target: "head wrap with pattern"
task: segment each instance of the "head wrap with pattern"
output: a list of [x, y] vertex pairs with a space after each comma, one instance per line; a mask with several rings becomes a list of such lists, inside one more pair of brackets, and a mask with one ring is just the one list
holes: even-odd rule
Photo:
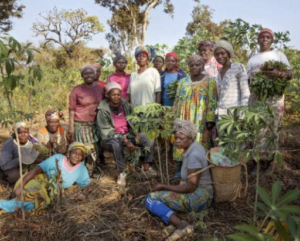
[[53, 120], [59, 120], [63, 117], [63, 113], [56, 109], [49, 109], [51, 110], [47, 110], [45, 114], [45, 117], [46, 121]]
[[212, 51], [214, 47], [214, 43], [212, 41], [208, 40], [204, 40], [204, 41], [199, 42], [198, 46], [198, 50], [203, 46], [207, 47], [208, 48]]
[[87, 155], [88, 153], [88, 149], [86, 145], [80, 142], [74, 142], [70, 144], [68, 150], [68, 152], [73, 151], [71, 150], [79, 149], [83, 151], [84, 155]]
[[155, 52], [155, 48], [153, 46], [149, 45], [144, 45], [146, 46], [140, 46], [135, 49], [135, 58], [137, 58], [137, 57], [140, 53], [145, 52], [148, 56], [149, 61], [152, 61], [155, 57], [156, 56]]
[[197, 137], [198, 131], [198, 126], [193, 123], [187, 120], [176, 119], [174, 123], [173, 129], [176, 133], [177, 132], [181, 133], [189, 137], [193, 140]]
[[200, 55], [195, 55], [197, 54], [193, 55], [189, 58], [188, 63], [189, 66], [191, 62], [198, 62], [198, 61], [202, 63], [204, 66], [205, 63], [203, 59]]

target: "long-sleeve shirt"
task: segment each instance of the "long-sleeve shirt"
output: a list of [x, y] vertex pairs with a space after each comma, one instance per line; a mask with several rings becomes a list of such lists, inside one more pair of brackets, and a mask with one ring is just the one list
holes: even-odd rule
[[[248, 104], [250, 93], [248, 84], [248, 80], [247, 73], [243, 65], [239, 63], [231, 63], [231, 67], [227, 71], [222, 79], [220, 72], [217, 79], [218, 91], [218, 114], [220, 115], [227, 114], [227, 109], [231, 107], [240, 106], [248, 106]], [[218, 71], [221, 72], [222, 68]]]

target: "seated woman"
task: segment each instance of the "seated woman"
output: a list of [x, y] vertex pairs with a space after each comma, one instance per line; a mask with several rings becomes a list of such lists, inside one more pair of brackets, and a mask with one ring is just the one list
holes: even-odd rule
[[51, 154], [57, 154], [55, 153], [65, 154], [67, 151], [67, 144], [68, 146], [67, 137], [67, 131], [63, 128], [65, 127], [60, 126], [60, 119], [62, 118], [63, 114], [63, 113], [55, 109], [50, 109], [52, 110], [48, 110], [45, 114], [45, 117], [47, 125], [39, 130], [39, 131], [37, 135], [38, 140], [51, 151]]
[[[75, 183], [79, 185], [84, 191], [78, 195], [76, 199], [83, 200], [88, 193], [88, 187], [90, 183], [90, 178], [87, 169], [83, 163], [81, 163], [88, 151], [84, 144], [77, 142], [73, 142], [69, 147], [67, 157], [61, 154], [55, 154], [38, 165], [23, 177], [23, 187], [20, 186], [20, 179], [15, 186], [15, 193], [16, 199], [12, 200], [4, 200], [0, 201], [0, 209], [1, 209], [7, 212], [14, 212], [16, 209], [21, 207], [21, 203], [20, 199], [21, 189], [22, 187], [26, 191], [24, 197], [24, 207], [25, 211], [31, 211], [34, 213], [38, 213], [47, 207], [51, 201], [46, 189], [46, 185], [58, 177], [59, 173], [62, 181], [61, 184], [62, 190], [70, 187]], [[56, 184], [54, 188], [57, 188]]]
[[153, 141], [147, 140], [145, 133], [140, 133], [140, 144], [137, 144], [135, 140], [135, 135], [131, 123], [126, 120], [126, 116], [131, 114], [131, 110], [130, 106], [126, 100], [121, 98], [122, 89], [120, 85], [114, 82], [111, 82], [106, 85], [106, 99], [100, 102], [98, 107], [97, 122], [98, 131], [99, 131], [101, 139], [101, 148], [112, 151], [117, 164], [117, 169], [119, 172], [118, 184], [124, 186], [126, 185], [126, 181], [122, 181], [121, 176], [125, 175], [124, 170], [126, 166], [124, 158], [124, 147], [126, 146], [130, 150], [134, 150], [136, 146], [147, 147], [150, 151], [145, 151], [144, 155], [143, 170], [148, 177], [156, 175], [156, 171], [149, 166], [153, 159]]
[[29, 128], [25, 122], [18, 122], [13, 125], [13, 133], [11, 134], [12, 138], [5, 143], [1, 151], [0, 160], [0, 180], [4, 181], [10, 185], [14, 185], [20, 177], [19, 162], [19, 156], [18, 152], [17, 139], [19, 139], [20, 148], [21, 150], [22, 160], [23, 164], [27, 165], [31, 165], [35, 162], [38, 162], [37, 158], [39, 154], [37, 151], [33, 151], [32, 149], [35, 143], [39, 143], [36, 139], [29, 134]]
[[179, 148], [184, 150], [183, 155], [183, 165], [181, 169], [181, 177], [182, 181], [180, 185], [172, 185], [158, 184], [153, 188], [153, 192], [148, 195], [146, 199], [145, 204], [148, 210], [159, 217], [167, 224], [173, 225], [168, 227], [163, 231], [167, 235], [174, 233], [165, 240], [170, 241], [177, 240], [192, 232], [193, 227], [177, 217], [174, 211], [186, 212], [200, 212], [208, 206], [213, 195], [213, 189], [211, 184], [212, 180], [209, 170], [200, 173], [202, 169], [208, 166], [205, 149], [196, 139], [198, 132], [198, 127], [189, 121], [177, 119], [174, 124], [175, 138], [175, 145]]

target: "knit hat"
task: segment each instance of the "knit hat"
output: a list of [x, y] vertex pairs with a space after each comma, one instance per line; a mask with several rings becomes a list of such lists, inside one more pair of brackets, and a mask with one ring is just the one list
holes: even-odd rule
[[105, 87], [106, 91], [106, 95], [107, 94], [111, 91], [109, 90], [116, 89], [120, 89], [118, 90], [122, 91], [122, 88], [118, 83], [114, 82], [108, 82]]
[[216, 49], [218, 48], [222, 48], [224, 49], [229, 53], [230, 57], [233, 57], [234, 53], [233, 46], [228, 41], [224, 40], [221, 40], [219, 41], [215, 44], [213, 52], [215, 53]]
[[269, 33], [270, 34], [272, 38], [272, 43], [274, 40], [274, 34], [272, 30], [268, 28], [262, 28], [260, 32], [259, 33], [257, 40], [258, 40], [263, 33]]

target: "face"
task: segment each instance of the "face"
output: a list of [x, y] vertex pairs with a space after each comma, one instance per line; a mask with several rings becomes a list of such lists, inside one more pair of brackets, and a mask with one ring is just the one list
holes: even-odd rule
[[139, 54], [138, 54], [136, 58], [137, 59], [137, 63], [141, 68], [141, 66], [145, 66], [147, 65], [149, 60], [148, 61], [148, 57], [147, 53], [143, 52]]
[[108, 96], [109, 100], [114, 104], [116, 105], [120, 103], [121, 101], [121, 91], [118, 89], [113, 89], [109, 91]]
[[125, 70], [126, 66], [127, 65], [125, 60], [124, 59], [121, 59], [117, 60], [117, 61], [114, 66], [115, 66], [116, 70], [120, 72], [123, 72]]
[[155, 68], [159, 71], [161, 71], [163, 67], [164, 63], [163, 59], [159, 57], [156, 57], [153, 62], [154, 64], [154, 68]]
[[268, 33], [262, 33], [258, 39], [258, 44], [259, 42], [260, 47], [262, 50], [266, 50], [270, 49], [270, 47], [272, 43], [272, 36]]
[[48, 120], [47, 123], [48, 130], [52, 133], [56, 133], [58, 129], [60, 123], [59, 120]]
[[170, 71], [175, 69], [177, 63], [176, 59], [172, 56], [168, 56], [166, 59], [166, 66], [167, 70], [168, 70]]
[[199, 49], [199, 55], [204, 59], [202, 60], [207, 61], [211, 59], [212, 55], [213, 55], [211, 50], [206, 46], [201, 46]]
[[193, 61], [189, 63], [189, 67], [190, 73], [192, 76], [196, 76], [201, 74], [202, 73], [204, 69], [204, 64], [203, 66], [202, 62], [198, 61]]
[[189, 146], [193, 143], [192, 139], [184, 134], [180, 133], [181, 132], [176, 132], [175, 135], [175, 146], [179, 149], [184, 149], [184, 150], [188, 149]]
[[97, 67], [95, 67], [96, 69], [95, 76], [95, 80], [99, 80], [99, 79], [101, 75], [101, 68]]
[[81, 162], [83, 160], [84, 156], [84, 154], [82, 150], [80, 149], [75, 149], [71, 151], [70, 150], [69, 157], [70, 163], [74, 166]]
[[225, 49], [221, 48], [217, 48], [214, 52], [214, 56], [216, 59], [218, 63], [223, 65], [227, 63], [228, 62], [230, 58], [229, 54]]
[[29, 130], [28, 128], [20, 127], [17, 131], [20, 145], [22, 145], [26, 144], [29, 138]]
[[93, 69], [88, 68], [86, 69], [82, 72], [82, 77], [85, 83], [89, 84], [93, 83], [93, 82], [95, 79], [95, 73]]

